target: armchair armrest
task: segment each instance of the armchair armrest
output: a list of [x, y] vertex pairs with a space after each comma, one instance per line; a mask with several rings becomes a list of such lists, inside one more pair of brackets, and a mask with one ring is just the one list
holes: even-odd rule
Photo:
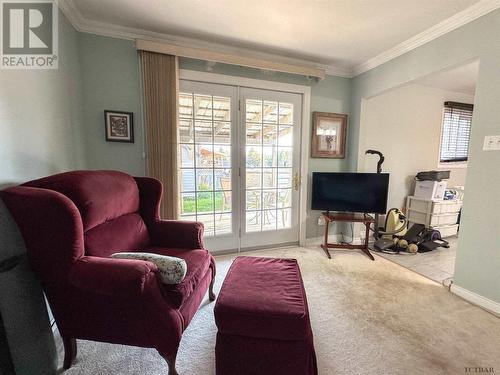
[[157, 246], [164, 246], [183, 249], [203, 249], [204, 247], [203, 239], [204, 227], [201, 222], [173, 220], [155, 220], [149, 227], [153, 244]]
[[149, 280], [156, 277], [156, 273], [158, 269], [156, 265], [150, 262], [138, 260], [104, 258], [88, 256], [84, 256], [75, 262], [72, 267], [69, 274], [69, 281], [71, 285], [83, 291], [110, 296], [136, 296], [142, 293]]

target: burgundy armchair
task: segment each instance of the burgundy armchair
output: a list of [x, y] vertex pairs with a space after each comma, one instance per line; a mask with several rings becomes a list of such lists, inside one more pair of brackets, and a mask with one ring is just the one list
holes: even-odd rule
[[[135, 178], [121, 172], [109, 171], [75, 171], [43, 178], [1, 191], [0, 195], [17, 223], [24, 238], [31, 266], [41, 282], [63, 340], [65, 350], [64, 369], [70, 368], [76, 355], [76, 339], [81, 339], [153, 348], [168, 362], [169, 374], [176, 374], [175, 359], [182, 334], [197, 310], [208, 288], [211, 302], [216, 298], [212, 290], [215, 274], [215, 260], [203, 246], [203, 227], [202, 223], [159, 219], [159, 206], [162, 194], [162, 183], [152, 178]], [[187, 273], [181, 284], [167, 285], [159, 282], [156, 264], [146, 261], [109, 258], [112, 253], [120, 251], [144, 251], [183, 258], [187, 264]]]

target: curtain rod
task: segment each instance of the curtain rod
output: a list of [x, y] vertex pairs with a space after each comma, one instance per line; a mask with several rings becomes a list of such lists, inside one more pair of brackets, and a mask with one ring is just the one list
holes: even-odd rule
[[326, 74], [325, 69], [301, 65], [284, 63], [232, 54], [219, 52], [198, 48], [181, 46], [163, 42], [158, 42], [136, 39], [136, 48], [139, 50], [167, 54], [183, 57], [242, 66], [253, 68], [275, 71], [292, 74], [314, 77], [324, 79]]

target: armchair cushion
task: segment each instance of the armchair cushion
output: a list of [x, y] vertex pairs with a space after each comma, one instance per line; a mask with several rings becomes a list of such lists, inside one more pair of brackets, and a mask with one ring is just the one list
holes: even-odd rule
[[69, 281], [71, 285], [83, 291], [110, 296], [137, 296], [142, 293], [149, 278], [156, 278], [156, 274], [158, 270], [157, 266], [150, 262], [146, 261], [123, 259], [118, 259], [84, 256], [75, 262], [70, 270], [69, 277]]
[[156, 220], [149, 225], [150, 235], [152, 245], [157, 246], [163, 246], [171, 248], [184, 249], [204, 249], [203, 238], [204, 226], [201, 222], [173, 220]]
[[187, 267], [185, 260], [180, 258], [151, 253], [137, 252], [120, 252], [112, 254], [111, 258], [124, 259], [129, 259], [144, 260], [155, 264], [158, 268], [161, 281], [165, 284], [178, 284], [185, 278]]
[[187, 265], [187, 271], [183, 280], [178, 284], [162, 284], [162, 285], [172, 304], [178, 309], [191, 295], [198, 286], [200, 282], [206, 274], [212, 262], [212, 257], [208, 251], [204, 249], [199, 249], [186, 251], [185, 249], [175, 249], [160, 247], [149, 247], [144, 250], [149, 252], [183, 259]]
[[85, 254], [92, 256], [108, 257], [117, 252], [126, 251], [134, 251], [149, 246], [149, 236], [147, 228], [142, 218], [139, 214], [127, 214], [115, 219], [108, 221], [89, 230], [84, 233], [85, 247]]

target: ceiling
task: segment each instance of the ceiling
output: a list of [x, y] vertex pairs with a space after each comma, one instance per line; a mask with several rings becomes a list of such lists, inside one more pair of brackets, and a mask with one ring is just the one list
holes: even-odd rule
[[484, 14], [483, 8], [497, 8], [500, 4], [495, 0], [271, 0], [212, 0], [208, 1], [194, 0], [63, 0], [59, 2], [71, 3], [72, 18], [82, 24], [83, 31], [101, 30], [112, 27], [127, 31], [131, 34], [137, 33], [170, 39], [180, 37], [253, 52], [267, 53], [333, 67], [350, 72], [394, 48], [400, 48], [402, 53], [427, 41], [430, 29], [435, 37], [477, 17]]
[[415, 83], [445, 90], [454, 92], [458, 92], [470, 95], [474, 95], [475, 93], [476, 86], [479, 69], [479, 60], [471, 63], [444, 71], [432, 74], [428, 76], [416, 80]]

